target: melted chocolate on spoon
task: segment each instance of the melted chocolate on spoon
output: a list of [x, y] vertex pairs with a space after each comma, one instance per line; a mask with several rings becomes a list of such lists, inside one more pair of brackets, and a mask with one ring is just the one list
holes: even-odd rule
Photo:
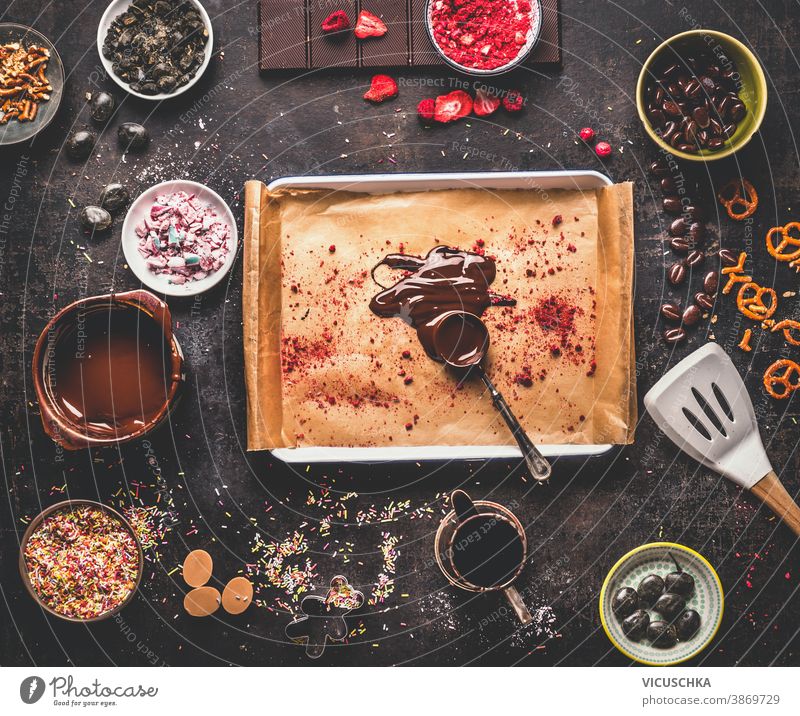
[[383, 317], [398, 317], [416, 329], [419, 339], [427, 354], [434, 359], [439, 359], [433, 340], [434, 327], [447, 315], [454, 311], [464, 311], [480, 317], [488, 307], [495, 305], [516, 305], [516, 300], [490, 292], [490, 287], [496, 276], [495, 260], [485, 256], [448, 247], [440, 246], [433, 249], [423, 258], [401, 254], [389, 254], [372, 269], [373, 280], [376, 271], [381, 265], [410, 273], [391, 287], [386, 289], [372, 298], [370, 308], [377, 315]]

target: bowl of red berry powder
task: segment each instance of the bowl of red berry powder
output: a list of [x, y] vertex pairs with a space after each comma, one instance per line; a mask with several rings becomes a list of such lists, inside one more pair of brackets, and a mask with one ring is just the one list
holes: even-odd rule
[[520, 65], [528, 56], [540, 37], [542, 22], [542, 8], [539, 0], [427, 0], [426, 24], [431, 41], [445, 62], [452, 67], [466, 74], [482, 76], [495, 75], [507, 72]]

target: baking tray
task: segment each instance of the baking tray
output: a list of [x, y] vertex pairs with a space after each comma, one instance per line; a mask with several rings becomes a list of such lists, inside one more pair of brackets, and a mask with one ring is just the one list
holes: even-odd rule
[[[567, 171], [551, 171], [463, 173], [427, 173], [286, 177], [275, 180], [268, 185], [269, 190], [293, 188], [302, 189], [326, 189], [373, 194], [471, 188], [491, 190], [526, 189], [552, 190], [556, 189], [591, 190], [613, 183], [609, 177], [598, 172], [585, 170]], [[522, 459], [521, 452], [514, 446], [463, 446], [373, 447], [369, 448], [329, 447], [278, 448], [271, 452], [275, 457], [287, 463], [342, 462], [368, 462], [373, 463], [409, 460], [434, 460], [512, 458]], [[613, 445], [562, 445], [547, 444], [538, 446], [546, 457], [599, 455], [611, 449]]]

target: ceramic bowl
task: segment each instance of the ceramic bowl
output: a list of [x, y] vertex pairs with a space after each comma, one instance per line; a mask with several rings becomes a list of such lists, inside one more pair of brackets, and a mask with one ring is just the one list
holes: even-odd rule
[[50, 52], [50, 58], [45, 75], [52, 87], [49, 100], [39, 103], [39, 109], [33, 121], [20, 122], [12, 120], [0, 126], [0, 146], [12, 145], [30, 140], [49, 125], [57, 113], [63, 96], [64, 80], [64, 69], [62, 61], [53, 44], [39, 32], [27, 26], [13, 23], [0, 23], [0, 44], [18, 42], [46, 47]]
[[[627, 553], [612, 567], [602, 586], [599, 603], [601, 622], [608, 637], [617, 649], [630, 659], [646, 665], [654, 666], [679, 664], [699, 654], [712, 641], [720, 626], [724, 608], [724, 593], [719, 577], [710, 563], [696, 551], [679, 544], [667, 542], [657, 542], [643, 545]], [[687, 602], [687, 608], [697, 611], [701, 619], [701, 626], [695, 635], [687, 641], [681, 641], [673, 648], [660, 648], [652, 646], [646, 639], [638, 642], [631, 639], [623, 633], [620, 622], [610, 609], [613, 596], [620, 588], [631, 587], [635, 589], [644, 577], [654, 573], [663, 577], [676, 569], [669, 553], [675, 557], [682, 569], [693, 577], [695, 582], [695, 592]], [[650, 610], [651, 619], [655, 614]]]
[[[638, 79], [636, 90], [636, 103], [638, 114], [648, 136], [664, 151], [682, 159], [695, 162], [718, 160], [730, 156], [746, 145], [761, 126], [766, 111], [768, 91], [764, 72], [757, 58], [742, 42], [731, 36], [717, 31], [700, 29], [681, 33], [670, 38], [657, 47], [644, 63]], [[736, 132], [719, 151], [700, 150], [696, 153], [687, 153], [674, 148], [656, 134], [645, 113], [645, 85], [654, 68], [668, 61], [683, 63], [683, 57], [700, 48], [718, 54], [717, 50], [732, 60], [741, 78], [739, 94], [747, 109], [747, 116], [738, 124]]]
[[[230, 209], [226, 203], [216, 192], [202, 184], [187, 180], [171, 180], [152, 186], [136, 198], [130, 207], [125, 218], [122, 229], [122, 248], [128, 266], [142, 283], [153, 291], [163, 295], [185, 297], [203, 293], [218, 284], [230, 270], [235, 261], [238, 243], [238, 234], [236, 222]], [[181, 284], [172, 284], [166, 275], [156, 274], [148, 268], [144, 259], [138, 251], [138, 238], [135, 229], [150, 212], [150, 208], [158, 195], [178, 191], [197, 194], [204, 203], [211, 205], [222, 220], [227, 222], [231, 229], [228, 241], [228, 253], [224, 264], [218, 271], [202, 279]]]
[[541, 4], [539, 0], [529, 0], [531, 8], [531, 24], [526, 43], [515, 58], [505, 65], [492, 69], [479, 69], [463, 65], [450, 58], [439, 45], [434, 36], [431, 17], [433, 5], [437, 0], [427, 0], [425, 14], [425, 24], [427, 32], [432, 44], [436, 51], [447, 65], [458, 71], [471, 76], [486, 77], [507, 73], [522, 64], [527, 58], [539, 40], [541, 33], [543, 17]]
[[[68, 500], [57, 503], [45, 509], [30, 522], [24, 533], [20, 544], [19, 569], [22, 580], [28, 592], [43, 610], [65, 621], [83, 624], [105, 620], [115, 615], [125, 607], [134, 597], [140, 585], [144, 567], [144, 554], [140, 543], [135, 531], [129, 521], [120, 513], [111, 507], [95, 501], [82, 499], [83, 500]], [[84, 619], [69, 616], [59, 613], [43, 602], [31, 583], [24, 557], [25, 552], [29, 539], [45, 518], [58, 510], [83, 506], [90, 505], [106, 512], [119, 521], [130, 533], [134, 538], [138, 553], [138, 574], [133, 588], [127, 597], [116, 607], [95, 617]]]
[[210, 18], [202, 4], [196, 0], [188, 0], [194, 5], [201, 16], [208, 30], [208, 36], [205, 49], [205, 56], [203, 62], [197, 70], [194, 77], [185, 85], [170, 93], [161, 93], [153, 95], [144, 94], [131, 89], [130, 85], [125, 82], [113, 72], [112, 63], [104, 57], [102, 49], [106, 36], [113, 20], [119, 15], [125, 12], [131, 4], [131, 0], [112, 0], [102, 16], [98, 26], [97, 35], [97, 49], [102, 64], [109, 77], [119, 86], [129, 94], [146, 100], [161, 101], [175, 97], [185, 92], [195, 85], [209, 65], [213, 51], [213, 30]]

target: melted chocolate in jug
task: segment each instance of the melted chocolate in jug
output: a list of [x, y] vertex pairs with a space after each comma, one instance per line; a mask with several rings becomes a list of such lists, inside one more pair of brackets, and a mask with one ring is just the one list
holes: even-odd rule
[[525, 558], [525, 548], [519, 532], [508, 520], [498, 514], [479, 514], [466, 520], [459, 525], [453, 537], [452, 558], [453, 566], [462, 577], [475, 586], [487, 589], [497, 587], [511, 579], [522, 564]]
[[490, 305], [515, 305], [515, 300], [492, 293], [489, 288], [496, 276], [496, 267], [493, 259], [478, 254], [442, 246], [433, 249], [423, 258], [401, 254], [389, 254], [372, 269], [372, 276], [381, 265], [408, 272], [407, 276], [372, 298], [369, 308], [377, 315], [383, 317], [398, 317], [416, 329], [420, 341], [428, 355], [434, 359], [438, 358], [433, 342], [433, 330], [445, 315], [453, 311], [465, 311], [480, 317]]
[[166, 404], [170, 383], [170, 356], [165, 335], [160, 325], [152, 318], [138, 308], [120, 308], [89, 311], [79, 316], [75, 323], [59, 335], [54, 348], [51, 388], [58, 407], [74, 422], [98, 430], [121, 435], [136, 431], [152, 421]]

